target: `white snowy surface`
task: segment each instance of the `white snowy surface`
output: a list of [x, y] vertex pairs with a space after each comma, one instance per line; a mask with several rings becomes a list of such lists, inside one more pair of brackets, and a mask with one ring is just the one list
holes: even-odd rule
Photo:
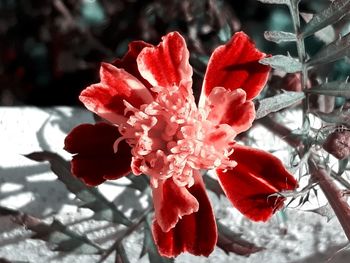
[[[106, 248], [112, 243], [120, 228], [108, 222], [90, 220], [91, 212], [85, 209], [78, 209], [74, 195], [69, 193], [63, 185], [50, 170], [48, 164], [34, 162], [27, 159], [23, 155], [34, 151], [51, 150], [69, 159], [69, 155], [62, 149], [65, 135], [72, 128], [80, 123], [93, 122], [92, 115], [85, 110], [63, 107], [42, 109], [29, 107], [20, 108], [0, 108], [0, 205], [18, 210], [49, 221], [56, 217], [79, 233], [83, 233], [96, 242]], [[259, 263], [263, 262], [276, 263], [303, 263], [324, 262], [345, 263], [350, 262], [350, 251], [345, 249], [337, 252], [347, 244], [347, 240], [336, 218], [328, 222], [322, 217], [313, 213], [291, 208], [285, 210], [286, 221], [275, 215], [268, 223], [254, 223], [244, 218], [223, 198], [219, 200], [214, 194], [209, 193], [217, 216], [236, 233], [241, 233], [243, 238], [266, 249], [248, 257], [244, 257], [233, 254], [227, 255], [217, 247], [209, 258], [197, 257], [186, 254], [180, 256], [175, 260], [182, 263], [193, 262], [240, 262]], [[0, 215], [0, 258], [15, 262], [79, 262], [90, 263], [98, 261], [99, 256], [91, 255], [72, 255], [51, 251], [45, 242], [28, 238], [31, 232], [13, 223], [10, 217]], [[114, 200], [118, 206], [127, 202], [136, 209], [142, 209], [138, 202], [133, 202], [132, 198], [143, 198], [139, 192], [124, 188], [111, 183], [106, 183], [99, 188], [104, 195], [110, 200]], [[148, 262], [147, 256], [139, 259], [143, 237], [142, 231], [138, 231], [126, 239], [124, 243], [130, 262]], [[283, 152], [283, 143], [266, 139], [268, 135], [264, 129], [257, 129], [253, 132], [256, 139], [263, 138], [264, 147], [275, 150], [277, 155], [284, 160], [288, 157]], [[312, 198], [309, 208], [314, 208], [318, 206], [318, 202], [325, 203], [321, 196], [318, 200]], [[114, 262], [113, 254], [106, 262]]]

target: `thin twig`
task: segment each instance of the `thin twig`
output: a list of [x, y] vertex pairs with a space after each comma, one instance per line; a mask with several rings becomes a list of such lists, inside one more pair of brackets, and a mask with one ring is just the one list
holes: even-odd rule
[[152, 206], [145, 211], [142, 216], [139, 217], [138, 220], [125, 230], [125, 231], [121, 236], [117, 238], [113, 244], [112, 243], [111, 247], [106, 250], [100, 259], [97, 263], [101, 263], [105, 261], [110, 255], [114, 251], [117, 249], [120, 243], [124, 238], [128, 236], [136, 230], [146, 218], [148, 214], [152, 211], [153, 211], [153, 206]]

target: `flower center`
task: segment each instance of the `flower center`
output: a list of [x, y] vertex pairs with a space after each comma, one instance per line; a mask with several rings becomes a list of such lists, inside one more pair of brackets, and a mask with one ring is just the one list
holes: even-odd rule
[[193, 171], [201, 169], [231, 169], [237, 164], [228, 158], [233, 151], [234, 138], [236, 133], [232, 127], [226, 124], [217, 125], [206, 119], [208, 114], [202, 109], [197, 109], [191, 89], [191, 83], [181, 83], [179, 87], [175, 86], [169, 88], [157, 87], [153, 87], [153, 91], [157, 93], [157, 97], [152, 103], [142, 105], [138, 110], [125, 101], [126, 112], [130, 111], [133, 113], [125, 124], [119, 125], [119, 130], [122, 135], [115, 143], [114, 147], [116, 152], [119, 141], [124, 139], [131, 146], [133, 155], [131, 167], [134, 174], [138, 175], [143, 173], [150, 176], [153, 187], [158, 187], [158, 180], [164, 180], [171, 177], [177, 185], [182, 186], [186, 185], [190, 186], [194, 184], [193, 175]]

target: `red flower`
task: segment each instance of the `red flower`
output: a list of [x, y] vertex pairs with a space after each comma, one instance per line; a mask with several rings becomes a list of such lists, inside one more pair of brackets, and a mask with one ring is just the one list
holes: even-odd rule
[[153, 237], [161, 255], [172, 257], [186, 251], [195, 255], [209, 255], [214, 248], [217, 240], [217, 231], [214, 214], [206, 193], [200, 169], [215, 169], [222, 187], [231, 203], [242, 213], [249, 218], [256, 221], [266, 221], [275, 211], [283, 206], [284, 198], [272, 194], [282, 191], [295, 189], [297, 183], [277, 158], [267, 152], [235, 144], [234, 138], [237, 134], [250, 128], [255, 117], [255, 109], [252, 101], [260, 92], [268, 79], [269, 67], [259, 64], [259, 60], [265, 57], [265, 53], [260, 52], [243, 32], [236, 33], [228, 43], [216, 49], [209, 60], [199, 104], [195, 104], [191, 89], [192, 81], [192, 69], [189, 63], [189, 53], [184, 40], [178, 32], [167, 34], [158, 46], [153, 46], [141, 41], [132, 42], [126, 55], [112, 64], [103, 63], [100, 70], [101, 82], [88, 87], [80, 94], [80, 99], [88, 109], [105, 119], [110, 123], [84, 124], [72, 130], [65, 140], [65, 149], [74, 155], [72, 162], [72, 173], [89, 185], [94, 186], [111, 179], [117, 179], [132, 172], [137, 175], [144, 174], [150, 177], [155, 209], [155, 219], [153, 223]]

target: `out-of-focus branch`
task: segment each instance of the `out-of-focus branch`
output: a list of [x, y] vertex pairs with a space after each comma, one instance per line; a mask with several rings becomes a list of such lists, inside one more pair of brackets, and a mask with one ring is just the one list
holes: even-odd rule
[[102, 53], [108, 57], [113, 58], [114, 54], [115, 53], [104, 45], [91, 34], [90, 30], [89, 30], [78, 23], [76, 21], [71, 13], [64, 3], [60, 0], [53, 0], [53, 5], [58, 12], [66, 19], [71, 26], [79, 31], [79, 33], [83, 35], [89, 41], [91, 46], [98, 50]]
[[309, 167], [311, 174], [313, 180], [318, 183], [320, 187], [324, 193], [328, 201], [335, 213], [349, 241], [350, 241], [350, 208], [347, 202], [347, 199], [342, 190], [338, 188], [332, 179], [329, 175], [329, 171], [325, 168], [318, 165], [315, 159], [315, 155], [311, 155], [308, 161]]

